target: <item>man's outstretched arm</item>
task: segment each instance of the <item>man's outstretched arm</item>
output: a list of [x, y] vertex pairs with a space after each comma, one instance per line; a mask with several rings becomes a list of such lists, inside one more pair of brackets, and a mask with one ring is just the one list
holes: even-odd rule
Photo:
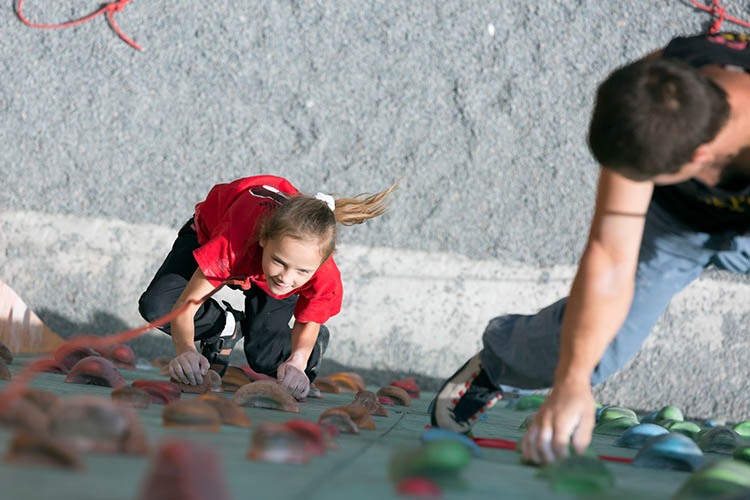
[[608, 345], [623, 324], [632, 301], [636, 268], [645, 219], [653, 188], [653, 182], [634, 182], [603, 168], [599, 181], [596, 204], [588, 241], [578, 267], [567, 303], [562, 325], [560, 354], [551, 393], [539, 410], [523, 439], [523, 458], [537, 463], [545, 463], [568, 455], [568, 448], [571, 440], [576, 451], [581, 454], [589, 444], [595, 419], [594, 401], [590, 383], [591, 375]]

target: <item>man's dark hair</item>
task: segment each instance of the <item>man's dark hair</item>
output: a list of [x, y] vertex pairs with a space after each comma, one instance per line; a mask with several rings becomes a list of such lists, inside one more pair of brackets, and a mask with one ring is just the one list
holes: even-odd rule
[[729, 106], [725, 91], [696, 69], [677, 59], [661, 58], [640, 60], [615, 70], [599, 87], [589, 130], [588, 143], [593, 155], [600, 164], [634, 180], [645, 180], [660, 174], [676, 173], [685, 163], [690, 162], [696, 148], [714, 139], [729, 117]]

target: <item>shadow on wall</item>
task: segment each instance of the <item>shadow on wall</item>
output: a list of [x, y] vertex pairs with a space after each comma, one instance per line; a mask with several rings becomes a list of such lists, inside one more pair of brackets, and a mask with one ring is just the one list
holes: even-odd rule
[[[37, 314], [46, 326], [61, 337], [65, 339], [81, 334], [86, 335], [107, 336], [134, 328], [118, 317], [106, 311], [96, 311], [88, 322], [75, 322], [56, 312], [48, 309], [40, 309]], [[174, 355], [174, 348], [169, 336], [153, 330], [142, 335], [126, 343], [133, 349], [138, 358], [144, 358], [150, 360], [160, 356]]]

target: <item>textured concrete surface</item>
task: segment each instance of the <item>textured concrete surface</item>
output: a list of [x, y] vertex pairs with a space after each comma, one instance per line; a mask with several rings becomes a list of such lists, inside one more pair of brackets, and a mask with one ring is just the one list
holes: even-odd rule
[[[134, 1], [115, 17], [122, 30], [146, 48], [141, 54], [118, 39], [103, 18], [66, 30], [35, 30], [17, 21], [10, 1], [0, 8], [0, 139], [5, 146], [0, 162], [4, 185], [0, 192], [0, 274], [54, 330], [67, 335], [77, 331], [110, 332], [138, 323], [134, 302], [170, 246], [173, 233], [213, 184], [246, 175], [269, 172], [289, 177], [301, 190], [350, 194], [378, 190], [405, 176], [390, 214], [361, 226], [342, 230], [340, 259], [347, 265], [347, 306], [358, 315], [342, 315], [330, 358], [340, 364], [405, 368], [432, 376], [445, 376], [477, 348], [486, 319], [507, 312], [529, 312], [564, 294], [584, 242], [598, 170], [585, 147], [585, 134], [595, 86], [614, 67], [664, 45], [673, 35], [706, 30], [708, 18], [683, 0], [664, 2], [656, 12], [650, 0], [617, 3], [580, 0], [529, 2], [352, 2], [282, 1], [249, 5], [235, 0], [211, 2], [165, 0], [159, 3]], [[750, 350], [745, 329], [747, 280], [716, 273], [685, 291], [689, 298], [677, 300], [632, 366], [602, 389], [611, 401], [642, 407], [673, 401], [694, 414], [710, 414], [716, 409], [739, 418], [748, 414], [746, 360]], [[86, 0], [26, 0], [23, 13], [34, 22], [49, 23], [72, 19], [99, 6]], [[163, 348], [163, 339], [150, 337], [137, 346], [146, 353]], [[746, 5], [727, 4], [731, 14], [750, 18]]]

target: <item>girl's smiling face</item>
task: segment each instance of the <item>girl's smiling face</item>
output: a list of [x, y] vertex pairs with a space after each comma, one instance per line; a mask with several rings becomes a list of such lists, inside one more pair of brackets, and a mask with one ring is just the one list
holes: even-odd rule
[[275, 295], [281, 295], [289, 293], [308, 282], [322, 263], [319, 242], [314, 239], [306, 239], [302, 240], [287, 236], [259, 242], [263, 250], [262, 267], [269, 290]]

